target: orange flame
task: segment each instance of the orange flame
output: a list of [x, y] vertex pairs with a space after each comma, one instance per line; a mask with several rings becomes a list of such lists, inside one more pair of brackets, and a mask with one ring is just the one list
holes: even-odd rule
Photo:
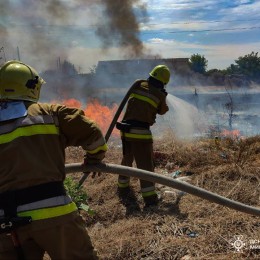
[[70, 107], [80, 108], [82, 107], [81, 102], [75, 99], [70, 99], [62, 101], [62, 104], [67, 106]]
[[[117, 110], [118, 107], [115, 103], [110, 109], [108, 106], [104, 106], [100, 104], [98, 100], [96, 100], [96, 99], [87, 105], [84, 111], [86, 116], [94, 120], [99, 126], [102, 130], [103, 132], [108, 130], [109, 127]], [[113, 132], [114, 135], [118, 135], [119, 134], [117, 130], [115, 128]]]
[[[118, 107], [115, 103], [110, 109], [110, 107], [103, 105], [96, 99], [94, 99], [89, 103], [86, 106], [83, 110], [82, 106], [81, 102], [75, 99], [69, 99], [58, 102], [69, 107], [73, 107], [77, 108], [82, 109], [87, 117], [96, 122], [96, 123], [100, 128], [105, 136], [105, 131], [107, 131], [111, 123], [118, 108]], [[112, 133], [112, 135], [118, 137], [120, 132], [116, 129], [114, 129]], [[59, 103], [55, 101], [54, 101], [51, 103]]]
[[238, 138], [241, 136], [240, 131], [238, 130], [228, 130], [224, 129], [221, 133], [221, 136], [225, 137]]

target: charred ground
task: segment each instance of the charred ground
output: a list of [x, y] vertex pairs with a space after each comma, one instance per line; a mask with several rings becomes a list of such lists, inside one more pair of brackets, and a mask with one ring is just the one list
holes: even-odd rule
[[[156, 184], [158, 191], [162, 194], [163, 200], [158, 207], [147, 210], [143, 209], [143, 203], [140, 196], [139, 179], [131, 179], [132, 194], [130, 198], [132, 205], [126, 206], [121, 203], [117, 195], [117, 175], [102, 173], [94, 178], [88, 177], [84, 184], [84, 188], [89, 196], [88, 204], [95, 212], [95, 216], [88, 216], [84, 211], [82, 214], [86, 221], [86, 225], [93, 242], [99, 253], [101, 259], [144, 259], [148, 260], [161, 259], [260, 259], [260, 221], [258, 217], [236, 211], [188, 194], [180, 197], [176, 190]], [[256, 207], [260, 207], [260, 136], [243, 139], [224, 138], [217, 146], [213, 139], [205, 139], [190, 141], [180, 141], [173, 137], [170, 132], [163, 137], [154, 141], [155, 159], [156, 167], [155, 171], [159, 174], [168, 175], [177, 170], [181, 170], [180, 176], [189, 176], [189, 183], [234, 200]], [[121, 158], [121, 149], [119, 140], [111, 140], [109, 144], [109, 150], [105, 159], [106, 163], [120, 164]], [[81, 148], [70, 148], [66, 150], [67, 163], [80, 162], [83, 155]], [[244, 244], [238, 253], [233, 243], [238, 239], [239, 235]], [[72, 175], [75, 180], [79, 179], [82, 175], [78, 173]], [[252, 241], [256, 242], [256, 249], [252, 248]]]

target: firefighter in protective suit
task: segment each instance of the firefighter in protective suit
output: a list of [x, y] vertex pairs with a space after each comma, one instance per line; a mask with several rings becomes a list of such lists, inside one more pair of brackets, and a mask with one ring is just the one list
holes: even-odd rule
[[[125, 113], [122, 121], [117, 123], [117, 127], [120, 131], [121, 135], [123, 150], [123, 156], [121, 165], [132, 167], [133, 162], [135, 161], [137, 168], [154, 172], [153, 155], [153, 143], [152, 134], [149, 127], [155, 123], [156, 115], [164, 115], [169, 109], [166, 100], [167, 93], [165, 88], [170, 79], [170, 72], [168, 67], [164, 65], [157, 65], [150, 73], [148, 80], [138, 80], [133, 84], [131, 93], [129, 97]], [[141, 190], [141, 194], [144, 200], [145, 207], [157, 204], [158, 202], [158, 195], [155, 190], [155, 184], [148, 181], [140, 180]], [[129, 177], [119, 175], [118, 180], [118, 190], [120, 198], [129, 194]]]
[[65, 177], [65, 148], [69, 146], [81, 146], [86, 152], [84, 163], [97, 163], [103, 159], [107, 150], [107, 145], [99, 127], [92, 121], [85, 116], [82, 110], [56, 104], [38, 103], [41, 86], [45, 82], [38, 74], [35, 69], [19, 61], [9, 61], [0, 68], [0, 234], [0, 259], [17, 259], [17, 253], [20, 259], [42, 259], [46, 251], [52, 259], [74, 260], [81, 259], [99, 259], [88, 235], [83, 221], [75, 204], [67, 194], [63, 185]]

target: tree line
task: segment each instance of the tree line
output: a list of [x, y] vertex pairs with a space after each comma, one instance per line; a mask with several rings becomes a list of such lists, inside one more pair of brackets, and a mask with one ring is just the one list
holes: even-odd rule
[[253, 81], [257, 83], [260, 83], [260, 57], [258, 56], [258, 52], [256, 52], [252, 51], [251, 53], [243, 56], [237, 57], [239, 58], [235, 60], [235, 64], [231, 64], [230, 66], [225, 69], [222, 70], [216, 69], [207, 70], [208, 62], [204, 55], [198, 54], [199, 53], [191, 55], [189, 60], [189, 64], [192, 71], [205, 75], [209, 76], [217, 72], [218, 73], [222, 74], [223, 76], [236, 75], [241, 75], [245, 77], [249, 80]]

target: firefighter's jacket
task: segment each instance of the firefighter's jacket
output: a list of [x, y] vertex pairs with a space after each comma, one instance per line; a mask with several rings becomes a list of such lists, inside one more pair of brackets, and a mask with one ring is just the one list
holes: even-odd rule
[[15, 203], [17, 208], [18, 216], [32, 216], [33, 220], [45, 219], [66, 214], [77, 210], [75, 203], [71, 201], [70, 197], [63, 191], [63, 182], [65, 178], [65, 148], [69, 146], [81, 146], [86, 152], [87, 161], [92, 162], [103, 160], [107, 146], [101, 131], [95, 123], [84, 116], [84, 111], [77, 109], [55, 104], [35, 103], [26, 103], [27, 115], [16, 119], [0, 122], [0, 218], [4, 213], [3, 206], [7, 199], [9, 204]]
[[156, 114], [162, 115], [166, 113], [169, 109], [169, 108], [166, 102], [166, 94], [161, 89], [156, 87], [149, 83], [145, 80], [137, 80], [132, 87], [132, 91], [128, 100], [126, 110], [123, 118], [123, 122], [132, 124], [129, 130], [121, 130], [121, 137], [127, 140], [152, 141], [152, 135], [149, 127], [153, 125], [156, 121]]

